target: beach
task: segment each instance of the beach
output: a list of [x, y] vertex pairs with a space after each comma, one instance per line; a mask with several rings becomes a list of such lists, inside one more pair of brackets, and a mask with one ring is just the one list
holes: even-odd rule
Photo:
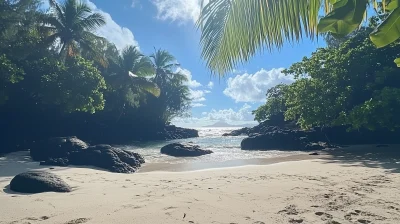
[[[393, 152], [398, 146], [386, 148], [370, 147], [371, 152], [359, 154], [360, 150], [365, 150], [367, 146], [360, 146], [344, 150], [349, 153], [338, 152], [296, 161], [286, 161], [261, 165], [252, 165], [176, 172], [156, 171], [131, 174], [117, 174], [95, 169], [66, 167], [50, 168], [31, 162], [24, 152], [10, 154], [0, 159], [0, 202], [0, 224], [40, 223], [47, 224], [53, 223], [66, 224], [89, 223], [97, 224], [120, 223], [224, 223], [228, 224], [237, 223], [265, 224], [272, 223], [385, 223], [400, 223], [400, 160], [383, 151]], [[7, 186], [12, 177], [20, 172], [34, 169], [44, 170], [57, 174], [74, 189], [71, 193], [18, 194], [9, 190]]]

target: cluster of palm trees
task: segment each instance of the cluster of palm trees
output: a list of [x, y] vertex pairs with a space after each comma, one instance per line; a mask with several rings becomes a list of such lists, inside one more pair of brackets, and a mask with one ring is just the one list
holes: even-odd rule
[[[50, 6], [50, 13], [44, 16], [44, 23], [50, 34], [47, 38], [48, 43], [58, 44], [60, 49], [59, 54], [63, 61], [68, 57], [81, 54], [88, 58], [96, 61], [104, 67], [112, 67], [116, 72], [115, 83], [119, 83], [124, 85], [123, 89], [133, 88], [137, 91], [144, 90], [156, 96], [160, 96], [160, 87], [165, 86], [167, 81], [176, 80], [184, 81], [185, 76], [173, 71], [178, 65], [175, 58], [169, 52], [162, 50], [157, 50], [149, 57], [144, 56], [135, 46], [128, 46], [119, 53], [115, 46], [104, 38], [94, 34], [97, 29], [106, 24], [105, 19], [101, 13], [93, 13], [90, 7], [84, 3], [74, 0], [67, 0], [60, 4], [53, 0], [49, 0]], [[145, 77], [155, 76], [152, 82]]]
[[107, 41], [105, 38], [97, 36], [95, 33], [97, 29], [106, 24], [105, 19], [102, 14], [93, 12], [91, 8], [86, 4], [77, 0], [69, 0], [59, 3], [55, 0], [49, 0], [50, 6], [50, 11], [42, 16], [42, 23], [48, 34], [46, 42], [58, 50], [61, 61], [65, 61], [69, 57], [73, 57], [79, 55], [87, 59], [92, 60], [97, 64], [100, 70], [107, 71], [109, 75], [105, 75], [106, 80], [111, 84], [112, 88], [117, 89], [122, 97], [120, 105], [121, 114], [128, 104], [134, 105], [134, 101], [129, 96], [133, 94], [139, 95], [144, 92], [150, 93], [154, 96], [159, 98], [160, 106], [164, 108], [157, 108], [164, 112], [163, 119], [170, 119], [171, 116], [166, 108], [172, 103], [167, 100], [174, 100], [170, 91], [180, 91], [177, 95], [185, 101], [189, 100], [189, 88], [183, 84], [188, 80], [185, 75], [176, 72], [179, 65], [174, 57], [167, 51], [156, 48], [154, 53], [148, 57], [142, 54], [136, 46], [128, 46], [119, 52], [115, 45]]

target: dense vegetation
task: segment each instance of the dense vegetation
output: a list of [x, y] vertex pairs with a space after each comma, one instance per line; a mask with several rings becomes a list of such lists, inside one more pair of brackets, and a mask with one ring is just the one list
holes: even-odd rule
[[101, 37], [95, 35], [95, 30], [106, 23], [101, 14], [93, 13], [88, 6], [75, 0], [67, 0], [60, 4], [54, 0], [50, 0], [50, 10], [45, 12], [40, 11], [40, 0], [0, 0], [0, 105], [3, 149], [32, 140], [55, 136], [76, 135], [88, 141], [113, 143], [114, 142], [139, 140], [157, 132], [173, 118], [186, 112], [190, 104], [189, 90], [186, 84], [186, 76], [175, 72], [178, 65], [174, 57], [165, 50], [157, 50], [150, 56], [144, 56], [135, 46], [128, 46], [120, 52], [114, 44]]
[[256, 120], [260, 121], [269, 120], [273, 115], [282, 114], [286, 120], [296, 121], [303, 129], [315, 127], [346, 126], [356, 129], [365, 128], [373, 130], [380, 129], [393, 130], [400, 127], [400, 71], [392, 61], [400, 55], [400, 42], [396, 42], [384, 48], [376, 48], [368, 37], [372, 28], [364, 28], [346, 38], [340, 40], [329, 37], [328, 47], [318, 49], [309, 57], [305, 57], [301, 62], [295, 63], [283, 73], [295, 76], [296, 80], [292, 85], [279, 85], [269, 90], [267, 96], [267, 103], [254, 111]]

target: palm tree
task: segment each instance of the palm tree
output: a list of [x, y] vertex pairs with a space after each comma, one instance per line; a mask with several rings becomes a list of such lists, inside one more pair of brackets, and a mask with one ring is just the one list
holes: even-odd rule
[[135, 92], [139, 92], [143, 90], [157, 97], [160, 95], [160, 89], [157, 85], [146, 78], [146, 77], [154, 75], [154, 71], [150, 59], [141, 54], [141, 52], [134, 46], [129, 46], [124, 48], [121, 54], [114, 60], [110, 60], [111, 63], [110, 68], [111, 70], [115, 71], [113, 81], [115, 85], [120, 87], [126, 91], [129, 89]]
[[170, 121], [172, 118], [188, 108], [187, 104], [190, 102], [189, 95], [189, 88], [184, 83], [188, 81], [186, 76], [180, 72], [176, 71], [179, 65], [176, 61], [175, 57], [171, 55], [168, 51], [164, 50], [158, 49], [150, 56], [155, 73], [154, 81], [160, 88], [161, 92], [156, 104], [157, 109], [158, 117], [161, 121], [166, 122]]
[[60, 56], [64, 59], [68, 56], [72, 56], [78, 54], [82, 50], [96, 54], [93, 44], [93, 41], [101, 41], [101, 38], [93, 34], [97, 29], [106, 24], [105, 19], [100, 13], [93, 13], [89, 6], [87, 4], [74, 0], [66, 0], [61, 4], [57, 3], [56, 0], [49, 0], [51, 10], [49, 15], [45, 19], [45, 23], [51, 31], [51, 35], [47, 38], [49, 43], [56, 43], [58, 39], [60, 46]]
[[[127, 105], [133, 107], [137, 106], [140, 100], [144, 96], [143, 92], [147, 92], [156, 97], [160, 97], [160, 88], [153, 82], [146, 77], [154, 75], [154, 71], [150, 59], [141, 54], [137, 47], [133, 46], [128, 46], [123, 49], [120, 55], [114, 55], [114, 57], [108, 59], [109, 63], [108, 70], [110, 71], [105, 74], [112, 74], [106, 78], [111, 85], [111, 92], [116, 96], [112, 103], [116, 109], [120, 111], [117, 120], [117, 122], [127, 109]], [[109, 49], [107, 50], [112, 52], [115, 50]], [[112, 49], [112, 46], [108, 47]]]
[[[207, 66], [215, 73], [222, 75], [235, 68], [238, 62], [248, 61], [253, 55], [266, 49], [270, 51], [281, 48], [283, 44], [297, 42], [304, 37], [314, 39], [319, 32], [330, 32], [340, 35], [348, 34], [358, 27], [365, 17], [368, 4], [373, 4], [375, 8], [378, 8], [377, 0], [211, 0], [203, 8], [197, 24], [201, 31], [202, 56], [206, 61]], [[392, 13], [371, 35], [371, 40], [379, 47], [385, 46], [400, 37], [400, 19], [400, 8], [395, 0], [380, 0], [384, 10]], [[326, 16], [318, 21], [319, 13], [323, 7]]]
[[175, 69], [180, 65], [176, 62], [176, 61], [175, 57], [171, 55], [168, 51], [159, 49], [153, 53], [150, 57], [152, 60], [152, 65], [154, 69], [155, 73], [154, 81], [161, 87], [167, 83], [169, 78], [170, 79], [175, 75], [173, 71]]

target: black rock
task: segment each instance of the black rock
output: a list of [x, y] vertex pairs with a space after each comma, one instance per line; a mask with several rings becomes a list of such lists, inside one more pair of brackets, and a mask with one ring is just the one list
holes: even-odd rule
[[180, 139], [192, 138], [199, 137], [198, 132], [198, 130], [192, 129], [183, 128], [174, 126], [175, 125], [167, 125], [160, 131], [156, 134], [156, 139], [163, 139], [167, 140]]
[[224, 136], [233, 136], [248, 135], [251, 129], [246, 127], [245, 128], [237, 129], [239, 130], [234, 130], [229, 133], [226, 133], [222, 135]]
[[[112, 172], [123, 173], [132, 173], [137, 171], [141, 164], [145, 163], [144, 158], [139, 154], [113, 147], [109, 145], [100, 145], [90, 146], [81, 140], [75, 137], [61, 137], [50, 139], [47, 143], [43, 142], [37, 145], [42, 145], [47, 147], [36, 148], [30, 152], [33, 159], [41, 161], [40, 165], [63, 166], [73, 165], [86, 166], [92, 166], [102, 168]], [[39, 150], [43, 148], [43, 152]]]
[[70, 192], [71, 190], [70, 186], [61, 179], [61, 178], [54, 174], [48, 172], [40, 171], [30, 171], [23, 173], [19, 174], [12, 179], [10, 183], [10, 189], [13, 191], [23, 193], [32, 193], [53, 192]]
[[161, 153], [164, 154], [177, 157], [193, 157], [200, 156], [213, 153], [213, 151], [209, 150], [204, 150], [200, 148], [200, 146], [188, 143], [185, 144], [181, 143], [172, 143], [161, 148]]
[[32, 145], [30, 150], [30, 154], [33, 160], [41, 161], [46, 160], [50, 158], [61, 158], [68, 157], [68, 152], [75, 151], [88, 148], [88, 144], [74, 136], [70, 137], [57, 137], [48, 139], [44, 141], [40, 141]]
[[306, 145], [306, 144], [298, 135], [296, 131], [275, 131], [262, 134], [254, 135], [250, 137], [244, 139], [241, 143], [241, 149], [244, 150], [304, 150]]
[[315, 152], [308, 154], [310, 155], [314, 155], [312, 156], [321, 155], [319, 153]]

